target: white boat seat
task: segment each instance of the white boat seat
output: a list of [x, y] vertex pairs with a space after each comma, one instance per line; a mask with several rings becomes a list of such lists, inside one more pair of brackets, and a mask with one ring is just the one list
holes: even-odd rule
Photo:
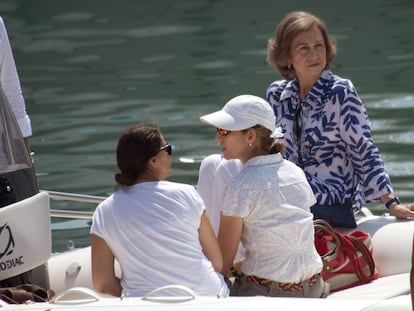
[[399, 220], [391, 216], [386, 216], [382, 217], [372, 216], [358, 221], [358, 230], [362, 230], [370, 233], [373, 247], [373, 257], [376, 264], [376, 268], [380, 277], [391, 275], [404, 273], [411, 270], [411, 258], [414, 230], [414, 220]]
[[0, 208], [0, 281], [31, 270], [47, 262], [51, 255], [52, 247], [50, 216], [50, 206], [49, 195], [45, 192], [41, 192], [31, 197], [4, 207]]
[[[327, 297], [330, 299], [388, 299], [410, 293], [410, 277], [409, 272], [412, 264], [411, 257], [413, 249], [414, 220], [399, 220], [391, 216], [378, 217], [378, 216], [367, 217], [357, 222], [358, 224], [357, 230], [362, 230], [370, 233], [372, 239], [373, 249], [373, 256], [379, 276], [379, 278], [369, 283], [332, 293]], [[351, 230], [340, 230], [343, 231], [353, 231]]]
[[361, 285], [329, 294], [328, 299], [373, 299], [377, 299], [381, 300], [384, 299], [388, 299], [399, 296], [409, 294], [410, 292], [410, 273], [404, 273], [382, 277], [371, 282], [370, 283]]

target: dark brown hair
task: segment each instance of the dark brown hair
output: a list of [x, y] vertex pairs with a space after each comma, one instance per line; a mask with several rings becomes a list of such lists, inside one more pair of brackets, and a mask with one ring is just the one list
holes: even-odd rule
[[147, 172], [148, 160], [152, 158], [160, 149], [162, 140], [162, 136], [159, 127], [153, 124], [142, 124], [129, 127], [123, 133], [119, 139], [116, 152], [117, 156], [117, 165], [120, 171], [119, 173], [115, 174], [115, 179], [120, 186], [132, 186], [138, 178]]
[[331, 63], [336, 55], [336, 42], [330, 38], [326, 25], [322, 20], [308, 12], [296, 11], [285, 16], [283, 20], [277, 25], [275, 37], [268, 40], [267, 53], [267, 62], [275, 68], [281, 75], [284, 79], [289, 80], [296, 78], [296, 74], [293, 68], [289, 62], [291, 51], [291, 44], [294, 38], [298, 36], [300, 33], [308, 31], [315, 27], [321, 31], [326, 48], [326, 68], [329, 68]]

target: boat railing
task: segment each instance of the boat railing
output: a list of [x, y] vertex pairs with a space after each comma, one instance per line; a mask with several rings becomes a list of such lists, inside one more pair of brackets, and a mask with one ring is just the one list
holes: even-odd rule
[[[47, 192], [52, 200], [63, 200], [80, 202], [85, 203], [99, 204], [101, 202], [105, 199], [105, 197], [88, 195], [73, 193], [62, 192], [45, 190], [41, 190], [39, 191]], [[51, 217], [67, 218], [76, 219], [92, 219], [92, 212], [78, 211], [65, 210], [51, 209], [50, 214]]]
[[[74, 201], [84, 203], [100, 204], [106, 198], [101, 196], [97, 196], [81, 194], [64, 192], [45, 190], [40, 190], [48, 193], [50, 198], [53, 200], [61, 200]], [[65, 210], [51, 209], [50, 214], [51, 217], [67, 218], [74, 219], [92, 219], [93, 212], [92, 212]], [[370, 216], [375, 215], [367, 207], [363, 207], [358, 213], [357, 218], [366, 216]]]

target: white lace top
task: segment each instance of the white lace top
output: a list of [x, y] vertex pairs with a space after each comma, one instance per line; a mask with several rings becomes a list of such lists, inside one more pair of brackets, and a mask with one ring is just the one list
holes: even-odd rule
[[232, 179], [225, 193], [222, 213], [228, 216], [243, 217], [243, 229], [241, 239], [243, 245], [246, 250], [245, 260], [242, 267], [243, 273], [282, 282], [299, 282], [307, 279], [322, 270], [322, 262], [314, 246], [314, 239], [313, 216], [310, 211], [310, 207], [316, 203], [314, 195], [307, 181], [303, 171], [293, 163], [284, 159], [279, 153], [266, 156], [255, 157], [248, 161], [240, 174]]

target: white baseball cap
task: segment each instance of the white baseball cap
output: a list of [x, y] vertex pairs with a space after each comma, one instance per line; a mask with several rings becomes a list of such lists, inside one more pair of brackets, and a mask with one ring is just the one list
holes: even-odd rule
[[200, 120], [205, 123], [213, 126], [231, 131], [237, 131], [250, 128], [256, 125], [260, 125], [268, 129], [273, 133], [275, 130], [275, 115], [269, 103], [262, 98], [252, 95], [241, 95], [233, 98], [226, 103], [224, 107], [220, 110], [200, 117]]

